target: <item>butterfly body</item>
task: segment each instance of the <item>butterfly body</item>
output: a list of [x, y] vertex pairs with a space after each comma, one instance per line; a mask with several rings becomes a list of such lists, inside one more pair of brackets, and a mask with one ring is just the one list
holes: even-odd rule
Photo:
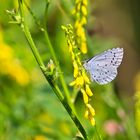
[[91, 77], [92, 82], [93, 81], [96, 81], [97, 83], [103, 85], [101, 84], [106, 84], [110, 82], [116, 77], [117, 73], [117, 69], [121, 63], [122, 62], [123, 54], [123, 48], [112, 48], [114, 49], [110, 49], [98, 55], [97, 55], [91, 59], [85, 62], [83, 66], [84, 66], [84, 67], [89, 73]]

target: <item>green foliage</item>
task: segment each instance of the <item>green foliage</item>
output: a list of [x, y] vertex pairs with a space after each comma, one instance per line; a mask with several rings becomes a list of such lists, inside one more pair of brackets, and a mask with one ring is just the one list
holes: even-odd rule
[[[0, 52], [4, 57], [0, 56], [0, 65], [5, 67], [0, 67], [0, 140], [53, 140], [69, 140], [73, 139], [78, 140], [82, 140], [83, 138], [77, 134], [77, 130], [72, 121], [57, 98], [42, 74], [30, 50], [23, 34], [18, 26], [14, 24], [9, 24], [8, 14], [3, 11], [10, 10], [16, 6], [16, 0], [11, 1], [5, 0], [7, 1], [2, 0], [3, 4], [0, 5], [0, 13], [3, 13], [0, 17]], [[94, 107], [96, 111], [96, 128], [91, 126], [89, 122], [85, 120], [83, 113], [84, 113], [84, 107], [81, 95], [79, 92], [75, 91], [70, 93], [75, 100], [74, 104], [81, 122], [84, 126], [91, 140], [100, 140], [100, 134], [103, 140], [138, 140], [138, 135], [135, 130], [133, 112], [128, 113], [129, 107], [129, 102], [124, 103], [124, 99], [120, 99], [114, 89], [114, 82], [104, 86], [100, 86], [94, 83], [92, 85], [92, 90], [94, 95], [91, 100], [91, 103]], [[73, 19], [70, 14], [73, 7], [72, 1], [67, 1], [61, 0], [62, 1], [52, 0], [50, 3], [47, 15], [47, 24], [48, 34], [60, 66], [63, 72], [58, 71], [58, 78], [62, 73], [67, 84], [71, 82], [73, 78], [73, 70], [72, 65], [68, 51], [67, 44], [64, 33], [61, 29], [61, 24], [73, 23]], [[53, 59], [49, 49], [45, 42], [46, 40], [42, 33], [34, 21], [34, 20], [29, 11], [26, 8], [25, 12], [27, 23], [30, 28], [32, 36], [37, 46], [46, 67], [50, 59]], [[98, 36], [90, 37], [92, 36], [87, 35], [88, 49], [88, 54], [82, 58], [84, 60], [106, 49], [114, 47], [115, 41], [114, 39], [102, 39]], [[30, 0], [26, 1], [39, 22], [40, 25], [43, 26], [44, 14], [46, 1]], [[112, 126], [115, 131], [113, 134], [112, 130]], [[88, 19], [92, 18], [90, 14]], [[119, 93], [123, 94], [120, 90]], [[70, 86], [69, 89], [72, 91]]]

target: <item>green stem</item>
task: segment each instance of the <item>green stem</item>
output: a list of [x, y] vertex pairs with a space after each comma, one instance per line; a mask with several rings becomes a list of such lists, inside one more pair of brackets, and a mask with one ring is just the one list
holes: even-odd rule
[[65, 96], [71, 105], [70, 101], [71, 103], [70, 98], [71, 100], [70, 96], [66, 83], [65, 83], [63, 75], [60, 67], [58, 62], [53, 48], [49, 39], [48, 34], [45, 28], [44, 35], [45, 33], [45, 37], [47, 44], [48, 48], [49, 48], [52, 55], [54, 61], [58, 68], [58, 72], [60, 73], [60, 81], [64, 90]]
[[89, 140], [88, 139], [86, 132], [83, 127], [81, 123], [75, 114], [72, 109], [69, 105], [64, 98], [62, 98], [59, 96], [61, 92], [57, 85], [55, 85], [51, 83], [49, 84], [52, 85], [52, 89], [53, 89], [55, 93], [57, 93], [58, 96], [57, 96], [67, 111], [71, 118], [75, 124], [77, 128], [78, 128], [85, 140]]
[[60, 74], [60, 81], [64, 90], [65, 96], [67, 99], [70, 105], [72, 106], [71, 101], [70, 94], [67, 87], [66, 82], [64, 80], [63, 74], [60, 67], [58, 62], [57, 59], [55, 52], [50, 41], [48, 34], [46, 25], [47, 21], [47, 14], [49, 3], [48, 1], [46, 4], [46, 5], [44, 17], [44, 25], [43, 23], [44, 27], [44, 30], [45, 28], [44, 33], [45, 37], [48, 48], [49, 48], [54, 61], [58, 68], [58, 70]]
[[40, 30], [43, 31], [45, 30], [41, 27], [41, 25], [39, 21], [34, 14], [28, 5], [25, 0], [23, 1], [30, 14], [31, 14], [34, 20], [36, 25], [37, 25], [37, 28], [38, 26]]
[[49, 38], [46, 26], [47, 20], [47, 13], [49, 4], [49, 0], [47, 3], [46, 1], [46, 5], [44, 19], [44, 24], [43, 26], [45, 27], [41, 27], [40, 23], [39, 22], [34, 14], [30, 8], [24, 0], [24, 3], [26, 7], [32, 16], [36, 24], [39, 28], [40, 29], [42, 29], [40, 30], [44, 32], [44, 33], [47, 45], [50, 51], [54, 61], [58, 68], [58, 70], [60, 74], [60, 81], [64, 90], [65, 96], [67, 99], [69, 103], [73, 108], [74, 110], [74, 106], [71, 102], [70, 94], [69, 93], [66, 83], [65, 83], [63, 75], [60, 67], [58, 62], [53, 48]]
[[95, 130], [99, 140], [102, 140], [102, 138], [98, 131], [96, 124], [95, 126]]
[[43, 62], [42, 61], [42, 60], [35, 45], [33, 41], [30, 33], [27, 26], [26, 25], [25, 20], [24, 22], [24, 17], [23, 4], [22, 0], [18, 0], [19, 4], [19, 6], [21, 17], [21, 26], [29, 43], [32, 47], [31, 48], [32, 51], [38, 64], [41, 66], [45, 67]]
[[45, 66], [36, 47], [34, 42], [32, 38], [29, 30], [27, 25], [26, 24], [24, 20], [24, 15], [23, 4], [22, 0], [18, 0], [19, 4], [19, 8], [22, 20], [21, 26], [25, 34], [25, 36], [33, 53], [34, 56], [44, 75], [46, 79], [49, 83], [55, 94], [63, 105], [66, 110], [75, 124], [78, 129], [81, 133], [81, 135], [85, 138], [83, 139], [88, 140], [88, 138], [85, 130], [78, 118], [77, 116], [68, 103], [65, 99], [58, 86], [52, 82], [51, 78], [47, 75]]

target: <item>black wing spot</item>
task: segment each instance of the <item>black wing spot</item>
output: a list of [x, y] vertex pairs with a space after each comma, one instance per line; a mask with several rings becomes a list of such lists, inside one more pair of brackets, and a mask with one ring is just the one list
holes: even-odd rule
[[112, 65], [114, 66], [118, 66], [118, 64], [116, 63], [114, 64]]
[[97, 77], [100, 79], [100, 76]]
[[105, 82], [107, 82], [109, 81], [105, 79]]
[[104, 81], [107, 82], [106, 78], [103, 78]]
[[107, 66], [107, 64], [104, 65]]

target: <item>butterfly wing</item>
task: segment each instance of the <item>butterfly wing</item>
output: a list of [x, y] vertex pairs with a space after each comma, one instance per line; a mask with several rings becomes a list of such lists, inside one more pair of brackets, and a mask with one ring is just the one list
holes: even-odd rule
[[123, 56], [123, 48], [112, 48], [114, 49], [110, 49], [98, 55], [97, 55], [90, 60], [84, 64], [85, 69], [90, 73], [91, 77], [91, 79], [95, 81], [99, 84], [106, 84], [110, 82], [116, 77], [117, 73], [117, 69], [120, 64], [121, 64]]

